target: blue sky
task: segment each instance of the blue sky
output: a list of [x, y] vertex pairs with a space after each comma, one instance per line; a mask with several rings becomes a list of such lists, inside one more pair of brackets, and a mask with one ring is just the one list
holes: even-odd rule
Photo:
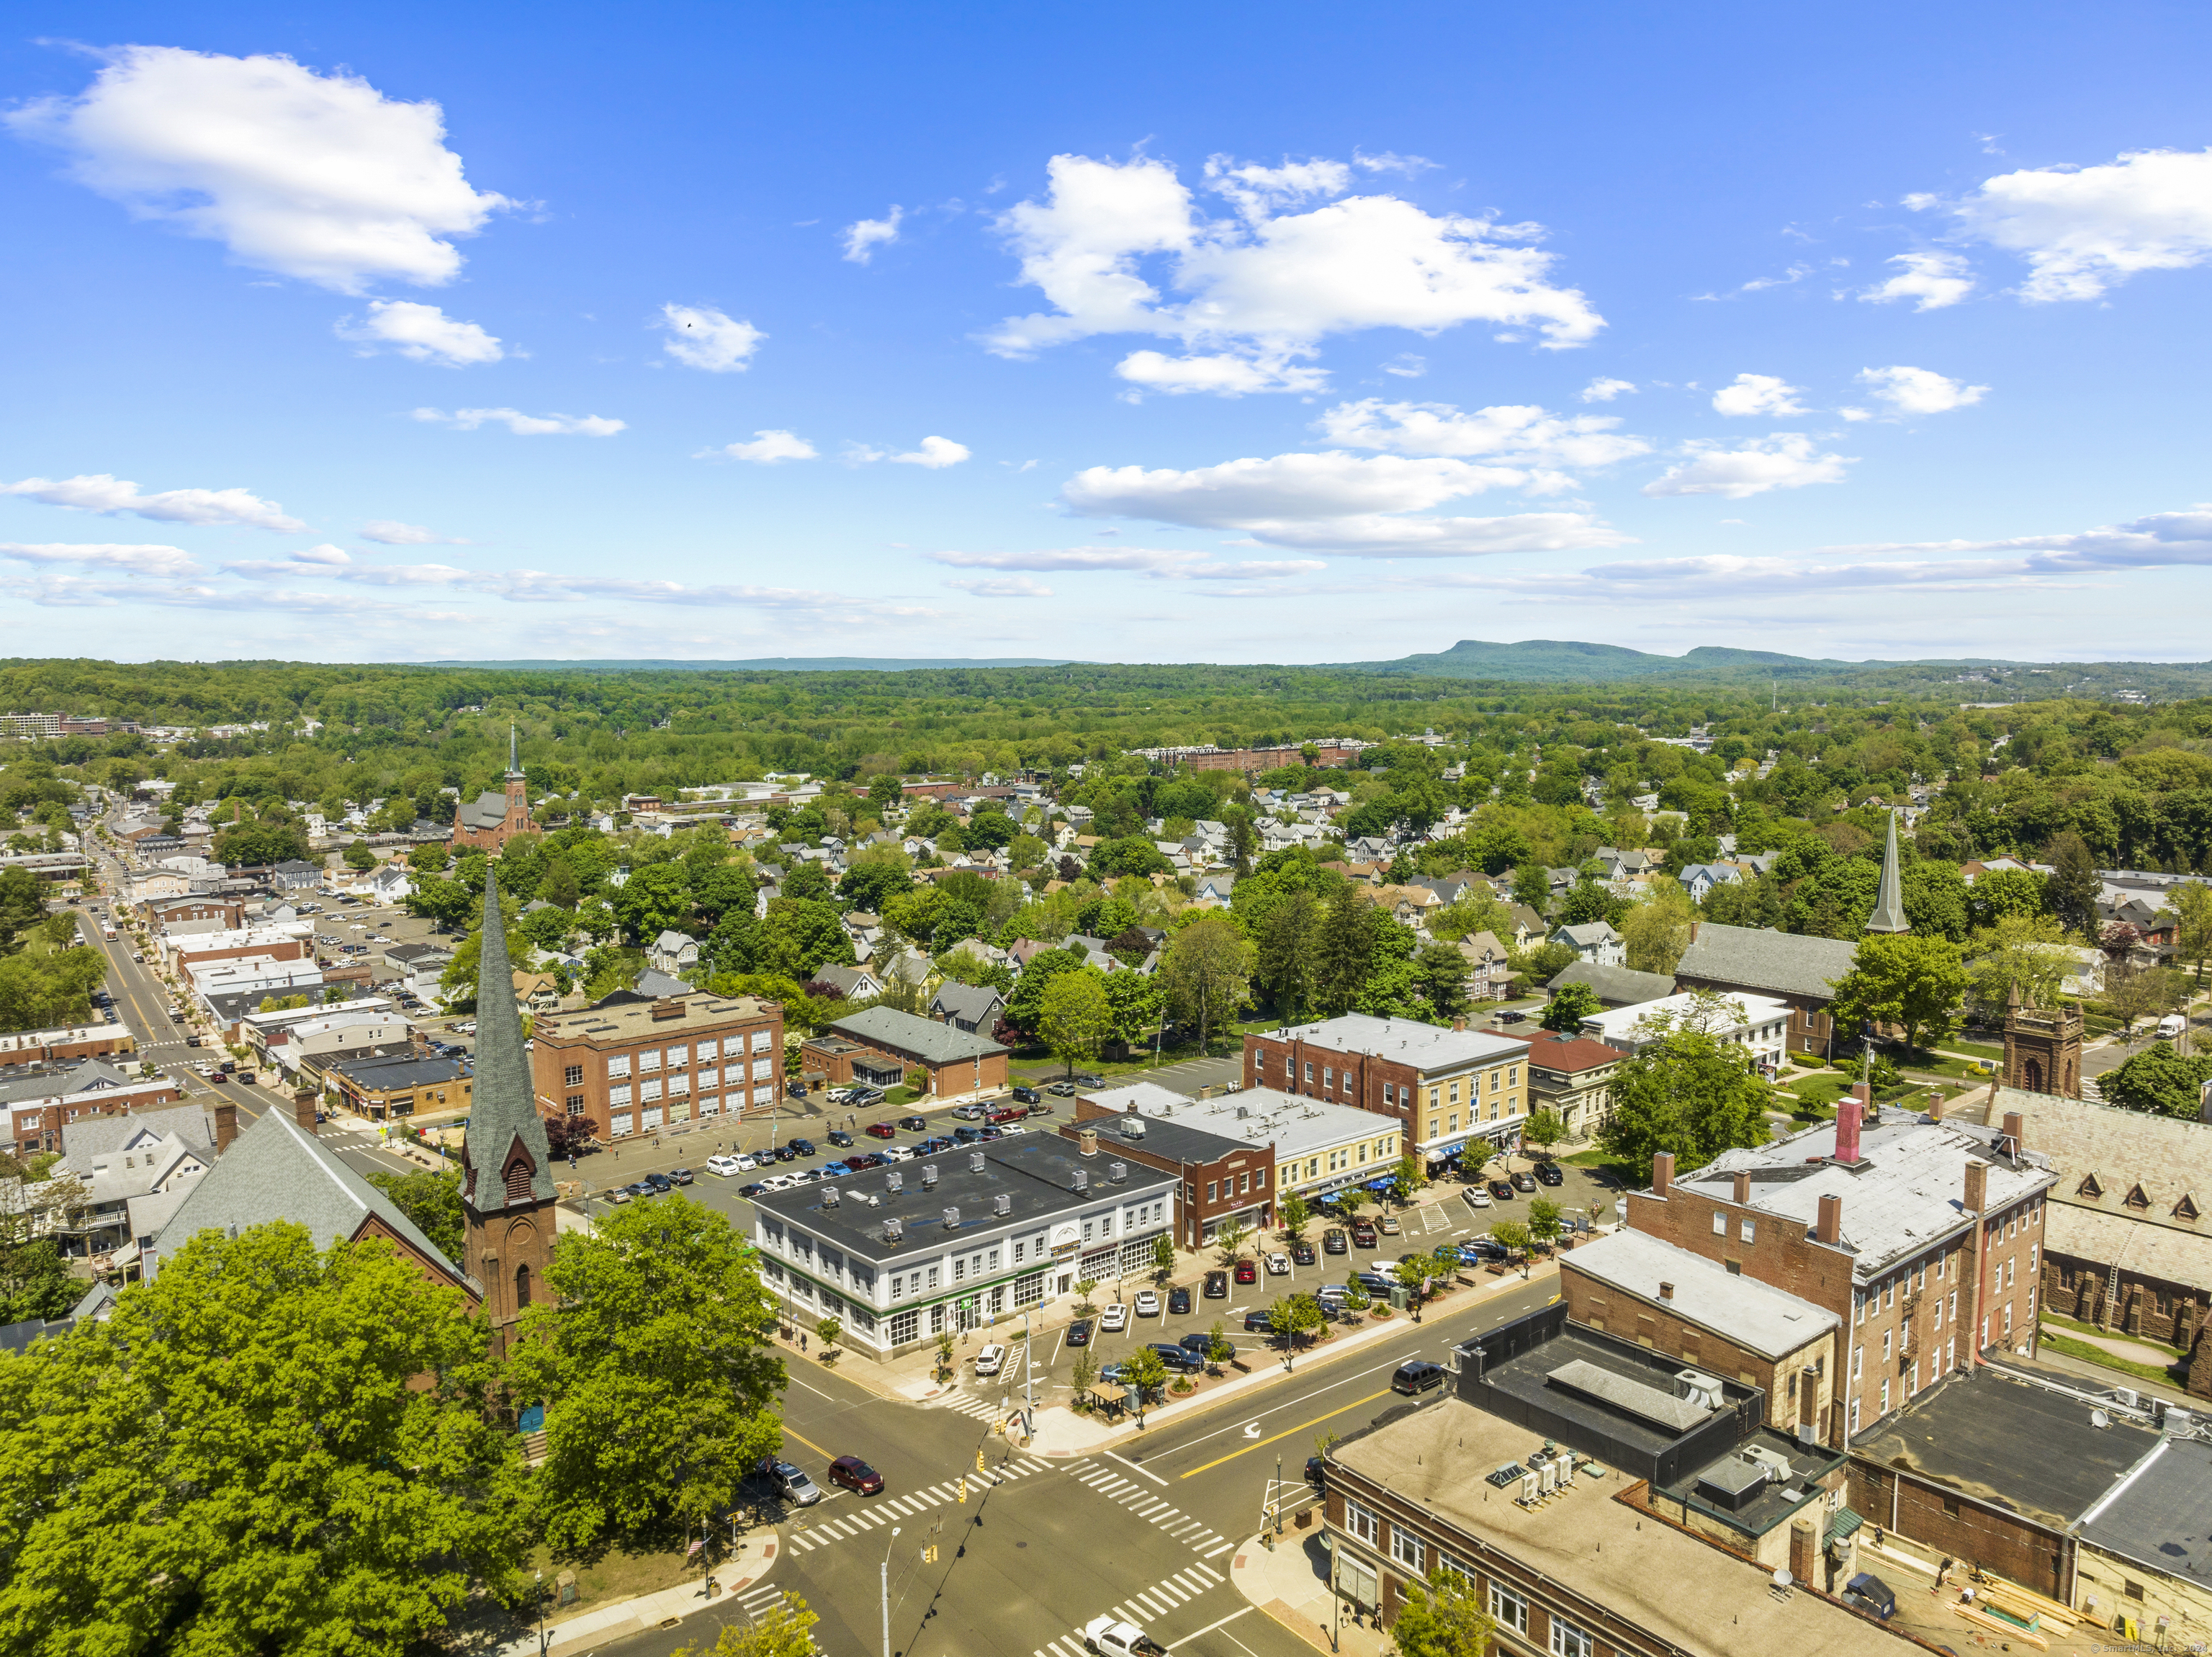
[[1461, 637], [1595, 639], [1662, 652], [1718, 643], [1818, 655], [2202, 658], [2212, 542], [2203, 408], [2212, 215], [2204, 12], [2179, 6], [1565, 7], [828, 7], [31, 6], [0, 47], [9, 395], [0, 422], [0, 655], [331, 658], [1061, 655], [1107, 661], [1350, 661], [1439, 649]]

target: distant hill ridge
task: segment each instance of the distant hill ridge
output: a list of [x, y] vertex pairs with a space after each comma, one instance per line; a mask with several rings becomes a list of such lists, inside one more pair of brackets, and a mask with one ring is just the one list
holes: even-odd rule
[[453, 660], [427, 662], [424, 666], [491, 670], [537, 671], [646, 672], [656, 671], [896, 672], [930, 670], [1053, 667], [1069, 665], [1068, 658], [908, 659], [847, 657], [724, 660], [617, 659], [467, 661]]
[[1695, 647], [1679, 657], [1648, 653], [1619, 646], [1571, 641], [1529, 640], [1509, 643], [1463, 639], [1444, 651], [1415, 655], [1391, 661], [1346, 664], [1356, 670], [1382, 673], [1543, 682], [1639, 680], [1745, 667], [1809, 670], [1827, 673], [1855, 668], [2004, 667], [2029, 665], [1979, 659], [1948, 658], [1911, 661], [1873, 660], [1854, 662], [1729, 647]]

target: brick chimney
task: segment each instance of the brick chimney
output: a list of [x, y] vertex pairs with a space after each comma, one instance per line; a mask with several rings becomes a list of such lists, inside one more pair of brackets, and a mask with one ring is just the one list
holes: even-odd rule
[[1792, 1522], [1790, 1543], [1790, 1575], [1798, 1583], [1809, 1587], [1815, 1586], [1819, 1556], [1815, 1527], [1810, 1521], [1801, 1519]]
[[1453, 1029], [1456, 1032], [1464, 1032], [1468, 1027], [1468, 1020], [1463, 1016], [1455, 1016], [1453, 1020]]
[[1925, 1113], [1930, 1122], [1940, 1124], [1943, 1121], [1946, 1104], [1944, 1096], [1939, 1093], [1931, 1095], [1925, 1108]]
[[1672, 1302], [1674, 1292], [1674, 1284], [1670, 1282], [1662, 1282], [1659, 1286], [1659, 1298], [1663, 1302]]
[[1697, 940], [1701, 921], [1694, 919], [1690, 923], [1688, 942], [1694, 943]]
[[1732, 1201], [1738, 1206], [1748, 1206], [1750, 1200], [1750, 1176], [1748, 1173], [1739, 1171], [1733, 1175]]
[[237, 1137], [237, 1106], [228, 1100], [222, 1100], [214, 1106], [215, 1151], [221, 1155]]
[[1842, 1197], [1838, 1195], [1823, 1195], [1819, 1200], [1814, 1236], [1817, 1241], [1831, 1245], [1839, 1243]]
[[314, 1089], [303, 1087], [295, 1090], [293, 1095], [295, 1121], [301, 1129], [311, 1135], [318, 1132], [317, 1119], [319, 1095]]
[[1969, 1213], [1980, 1214], [1986, 1208], [1986, 1190], [1988, 1165], [1978, 1161], [1968, 1161], [1966, 1170], [1964, 1207]]
[[1652, 1195], [1662, 1200], [1668, 1199], [1674, 1166], [1674, 1159], [1672, 1152], [1662, 1152], [1655, 1154], [1652, 1171]]
[[1836, 1130], [1834, 1161], [1848, 1166], [1855, 1166], [1861, 1161], [1860, 1139], [1863, 1101], [1856, 1095], [1856, 1088], [1853, 1096], [1847, 1096], [1839, 1101]]
[[2006, 1148], [2016, 1159], [2024, 1148], [2024, 1115], [2019, 1112], [2007, 1112], [2002, 1118], [2002, 1134], [2008, 1143]]
[[1095, 1128], [1086, 1127], [1080, 1130], [1077, 1136], [1079, 1154], [1085, 1157], [1095, 1157], [1098, 1152], [1098, 1133]]

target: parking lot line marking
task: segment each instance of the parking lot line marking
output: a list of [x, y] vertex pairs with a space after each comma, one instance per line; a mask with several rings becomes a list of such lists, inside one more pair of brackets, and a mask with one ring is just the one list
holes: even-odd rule
[[1321, 1422], [1380, 1398], [1391, 1396], [1389, 1389], [1385, 1388], [1296, 1427], [1260, 1440], [1180, 1475], [1183, 1478], [1190, 1477], [1284, 1438], [1303, 1432]]
[[1168, 1482], [1115, 1453], [1105, 1452], [1109, 1457], [1143, 1477], [1164, 1488]]

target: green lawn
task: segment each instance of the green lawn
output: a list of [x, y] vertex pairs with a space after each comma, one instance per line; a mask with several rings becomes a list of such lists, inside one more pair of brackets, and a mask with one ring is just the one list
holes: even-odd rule
[[2051, 1325], [2109, 1338], [2129, 1340], [2170, 1352], [2177, 1362], [2186, 1357], [2186, 1350], [2173, 1346], [2169, 1343], [2139, 1335], [2129, 1335], [2124, 1331], [2106, 1330], [2045, 1309], [2040, 1314], [2040, 1320], [2045, 1326], [2047, 1335]]
[[2041, 1349], [2128, 1374], [2144, 1380], [2168, 1386], [2176, 1385], [2176, 1380], [2169, 1368], [2152, 1366], [2121, 1358], [2087, 1342], [2076, 1340], [2045, 1329], [2039, 1342]]
[[2002, 1045], [1963, 1039], [1949, 1039], [1942, 1044], [1947, 1051], [1972, 1055], [1980, 1057], [2001, 1061], [2003, 1057]]

